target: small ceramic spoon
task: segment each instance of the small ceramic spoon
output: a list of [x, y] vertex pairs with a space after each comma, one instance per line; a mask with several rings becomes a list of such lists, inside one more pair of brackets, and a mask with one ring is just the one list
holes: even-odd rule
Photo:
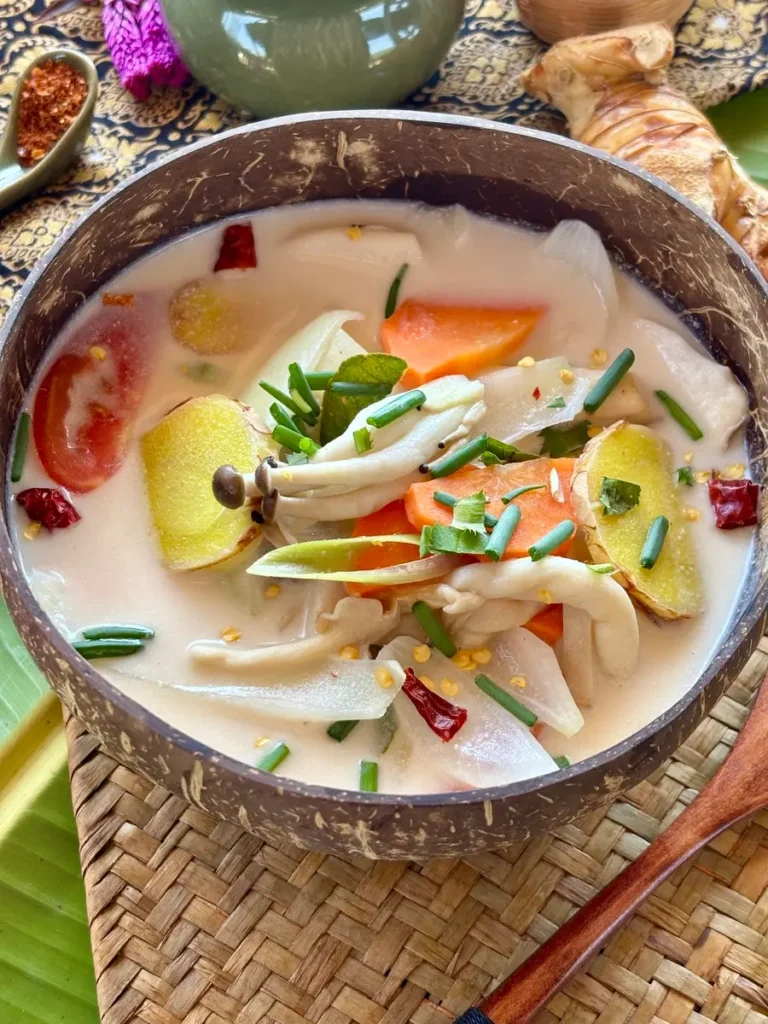
[[[60, 48], [43, 53], [30, 62], [20, 77], [13, 96], [4, 133], [0, 141], [0, 210], [4, 209], [30, 193], [42, 188], [63, 172], [79, 153], [89, 133], [98, 92], [98, 75], [93, 62], [85, 55], [75, 50]], [[73, 121], [62, 136], [40, 160], [28, 167], [23, 166], [19, 161], [17, 151], [17, 125], [22, 93], [25, 82], [35, 67], [51, 59], [59, 61], [65, 61], [82, 74], [87, 84], [87, 93], [81, 108]]]

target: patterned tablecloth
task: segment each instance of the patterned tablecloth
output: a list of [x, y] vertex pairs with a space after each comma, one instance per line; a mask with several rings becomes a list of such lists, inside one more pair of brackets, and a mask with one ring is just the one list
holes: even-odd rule
[[[0, 222], [0, 320], [29, 269], [73, 220], [124, 177], [173, 148], [247, 121], [247, 117], [194, 82], [182, 90], [158, 92], [147, 103], [138, 103], [120, 87], [104, 47], [99, 6], [83, 5], [41, 25], [35, 20], [51, 0], [0, 0], [0, 112], [6, 111], [18, 74], [29, 59], [42, 49], [68, 44], [81, 48], [93, 58], [99, 68], [101, 91], [93, 132], [81, 162], [57, 185], [5, 215]], [[519, 23], [514, 0], [469, 0], [461, 33], [443, 66], [406, 105], [410, 107], [491, 117], [546, 129], [563, 130], [560, 117], [523, 93], [516, 83], [517, 74], [532, 62], [544, 46]], [[703, 108], [768, 82], [768, 2], [764, 0], [697, 0], [678, 30], [678, 52], [669, 78]]]

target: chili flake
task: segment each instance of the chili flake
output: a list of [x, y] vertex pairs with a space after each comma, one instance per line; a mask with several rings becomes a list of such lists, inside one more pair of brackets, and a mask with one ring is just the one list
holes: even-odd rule
[[34, 67], [23, 85], [17, 123], [17, 152], [20, 163], [25, 166], [29, 166], [41, 160], [64, 134], [76, 118], [86, 98], [88, 86], [82, 73], [65, 60], [50, 59]]
[[134, 304], [134, 295], [131, 293], [115, 294], [117, 293], [104, 293], [102, 297], [102, 304], [105, 306], [119, 306], [132, 307]]
[[30, 520], [41, 524], [51, 531], [57, 528], [65, 528], [80, 520], [81, 516], [70, 502], [59, 490], [50, 488], [29, 488], [16, 494], [16, 502], [24, 508]]
[[231, 269], [242, 269], [253, 268], [257, 266], [257, 261], [253, 229], [250, 223], [244, 224], [231, 224], [225, 228], [218, 258], [214, 267], [214, 272]]
[[539, 387], [537, 386], [532, 393], [532, 397], [536, 400], [538, 401], [540, 399], [541, 395], [541, 391]]
[[715, 523], [718, 528], [727, 530], [745, 526], [757, 525], [758, 521], [758, 508], [760, 489], [753, 481], [745, 479], [728, 480], [719, 478], [709, 479], [708, 485], [710, 502], [715, 515]]

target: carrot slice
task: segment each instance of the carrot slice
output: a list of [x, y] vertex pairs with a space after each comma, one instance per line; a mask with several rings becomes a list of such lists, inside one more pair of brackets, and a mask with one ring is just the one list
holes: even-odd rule
[[501, 361], [524, 342], [542, 315], [543, 310], [534, 308], [509, 309], [444, 305], [407, 299], [398, 308], [381, 326], [381, 343], [386, 352], [404, 358], [409, 365], [401, 381], [408, 387], [414, 387], [448, 374], [476, 374], [488, 366]]
[[563, 634], [563, 604], [550, 604], [531, 618], [523, 627], [531, 632], [553, 648]]
[[[514, 488], [530, 484], [545, 484], [544, 489], [527, 492], [514, 500], [522, 512], [521, 520], [504, 554], [503, 559], [527, 556], [529, 547], [563, 520], [573, 518], [570, 496], [570, 482], [575, 460], [570, 458], [549, 459], [543, 458], [532, 461], [491, 467], [483, 469], [464, 469], [444, 479], [419, 482], [411, 485], [405, 497], [405, 510], [411, 525], [419, 531], [425, 525], [440, 524], [449, 525], [452, 520], [452, 510], [434, 501], [434, 492], [441, 489], [458, 498], [483, 490], [489, 500], [488, 511], [498, 517], [505, 507], [500, 500], [502, 496]], [[550, 491], [550, 480], [552, 468], [557, 471], [562, 502], [557, 501]], [[554, 554], [565, 554], [571, 546], [572, 539], [557, 547]]]
[[[416, 532], [406, 514], [403, 500], [396, 500], [375, 512], [360, 518], [356, 522], [352, 533], [352, 537], [369, 536], [382, 536], [392, 534], [412, 534]], [[391, 543], [367, 550], [360, 555], [357, 566], [358, 570], [368, 570], [396, 565], [415, 560], [419, 557], [417, 547], [405, 544]], [[348, 582], [345, 587], [350, 595], [366, 596], [382, 589], [380, 585], [365, 583]]]

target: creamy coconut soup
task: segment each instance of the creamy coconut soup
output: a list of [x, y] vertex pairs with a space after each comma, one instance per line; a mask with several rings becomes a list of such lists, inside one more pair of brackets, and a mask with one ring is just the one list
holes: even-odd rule
[[743, 432], [747, 397], [728, 370], [712, 361], [668, 310], [611, 265], [596, 233], [578, 221], [563, 222], [548, 235], [534, 234], [454, 208], [438, 211], [389, 202], [337, 202], [272, 210], [193, 233], [138, 262], [93, 297], [53, 346], [20, 419], [12, 474], [18, 551], [36, 596], [63, 634], [121, 690], [188, 735], [249, 764], [310, 783], [383, 792], [443, 792], [499, 784], [556, 772], [623, 739], [668, 708], [689, 688], [719, 642], [741, 584], [756, 516], [758, 487], [746, 478]]

